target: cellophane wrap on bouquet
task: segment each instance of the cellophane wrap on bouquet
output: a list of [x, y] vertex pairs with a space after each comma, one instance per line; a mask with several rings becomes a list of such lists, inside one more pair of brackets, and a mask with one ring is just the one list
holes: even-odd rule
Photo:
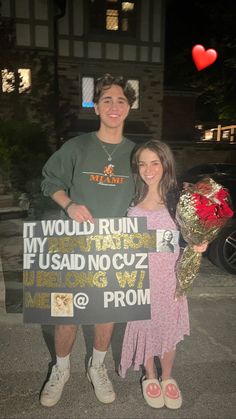
[[183, 295], [190, 289], [201, 265], [202, 253], [194, 252], [193, 245], [198, 245], [206, 242], [211, 243], [216, 237], [220, 230], [233, 215], [230, 196], [227, 190], [221, 185], [217, 183], [211, 178], [205, 178], [195, 184], [190, 184], [181, 192], [179, 201], [177, 205], [176, 218], [183, 237], [187, 244], [177, 264], [177, 282], [176, 297]]

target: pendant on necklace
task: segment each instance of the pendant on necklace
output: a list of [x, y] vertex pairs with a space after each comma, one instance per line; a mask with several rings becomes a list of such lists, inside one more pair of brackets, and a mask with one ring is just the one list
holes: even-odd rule
[[118, 143], [115, 147], [111, 153], [111, 154], [108, 152], [104, 144], [101, 143], [103, 142], [99, 140], [99, 144], [100, 144], [103, 150], [107, 156], [108, 163], [109, 162], [113, 161], [112, 160], [112, 156], [116, 151], [118, 147], [119, 147], [121, 143]]

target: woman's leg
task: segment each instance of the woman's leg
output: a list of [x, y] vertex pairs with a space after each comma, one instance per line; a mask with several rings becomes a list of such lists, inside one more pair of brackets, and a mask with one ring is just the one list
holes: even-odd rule
[[154, 357], [152, 357], [148, 359], [146, 364], [145, 367], [145, 374], [147, 379], [152, 379], [157, 377], [156, 368], [154, 361]]
[[163, 357], [160, 359], [162, 370], [162, 378], [161, 385], [164, 399], [165, 407], [172, 409], [177, 409], [181, 407], [182, 403], [182, 396], [179, 388], [177, 383], [172, 377], [172, 370], [176, 353], [176, 349], [165, 353]]
[[168, 352], [167, 351], [164, 355], [160, 360], [162, 371], [162, 379], [163, 381], [169, 378], [171, 378], [172, 370], [176, 354], [176, 349], [173, 350]]
[[145, 365], [145, 377], [142, 378], [142, 388], [143, 396], [147, 403], [149, 405], [154, 408], [162, 408], [164, 405], [164, 399], [159, 381], [158, 382], [156, 368], [154, 361], [154, 357], [150, 357], [147, 361]]

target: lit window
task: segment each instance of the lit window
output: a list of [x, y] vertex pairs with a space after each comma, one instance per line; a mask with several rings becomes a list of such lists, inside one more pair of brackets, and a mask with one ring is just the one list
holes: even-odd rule
[[206, 141], [211, 140], [213, 139], [213, 131], [211, 130], [206, 130], [205, 132], [205, 136], [204, 140], [208, 140]]
[[88, 4], [90, 4], [89, 8], [90, 30], [96, 33], [103, 33], [107, 31], [113, 31], [120, 34], [123, 33], [127, 35], [135, 37], [136, 35], [136, 10], [138, 2], [136, 0], [124, 2], [120, 0], [93, 0]]
[[[93, 101], [94, 87], [94, 80], [96, 80], [92, 77], [83, 77], [82, 80], [82, 107], [85, 108], [90, 108], [94, 107]], [[129, 79], [128, 81], [131, 85], [135, 91], [136, 95], [136, 99], [133, 105], [132, 104], [132, 109], [139, 109], [139, 80], [135, 79]]]
[[122, 10], [125, 11], [133, 11], [134, 9], [134, 3], [130, 2], [122, 2]]
[[229, 139], [230, 137], [230, 130], [223, 130], [222, 133], [222, 139]]
[[19, 88], [19, 93], [23, 93], [30, 90], [31, 84], [31, 70], [29, 69], [18, 69], [19, 81], [20, 79]]
[[15, 77], [14, 72], [10, 71], [6, 69], [2, 70], [1, 69], [2, 81], [2, 91], [5, 93], [9, 93], [15, 90]]
[[116, 10], [108, 9], [106, 12], [106, 29], [109, 30], [117, 30], [119, 29], [118, 14], [118, 10]]
[[22, 93], [29, 92], [31, 85], [31, 70], [29, 69], [19, 69], [16, 71], [11, 71], [7, 69], [3, 69], [2, 71], [1, 69], [1, 78], [2, 92], [5, 93], [10, 93], [16, 90], [20, 93]]

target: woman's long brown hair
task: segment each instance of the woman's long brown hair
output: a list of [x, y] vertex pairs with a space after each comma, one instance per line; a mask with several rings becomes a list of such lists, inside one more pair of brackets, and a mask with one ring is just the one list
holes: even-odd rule
[[158, 187], [160, 196], [169, 211], [170, 215], [174, 220], [175, 216], [176, 206], [179, 194], [176, 176], [175, 166], [175, 162], [173, 154], [170, 148], [166, 143], [156, 140], [149, 140], [148, 142], [139, 144], [135, 146], [131, 155], [131, 165], [133, 173], [135, 184], [135, 195], [132, 204], [135, 205], [143, 201], [146, 196], [148, 191], [148, 187], [139, 174], [139, 157], [142, 151], [146, 149], [150, 150], [157, 154], [161, 162], [163, 169], [163, 175], [161, 179]]

